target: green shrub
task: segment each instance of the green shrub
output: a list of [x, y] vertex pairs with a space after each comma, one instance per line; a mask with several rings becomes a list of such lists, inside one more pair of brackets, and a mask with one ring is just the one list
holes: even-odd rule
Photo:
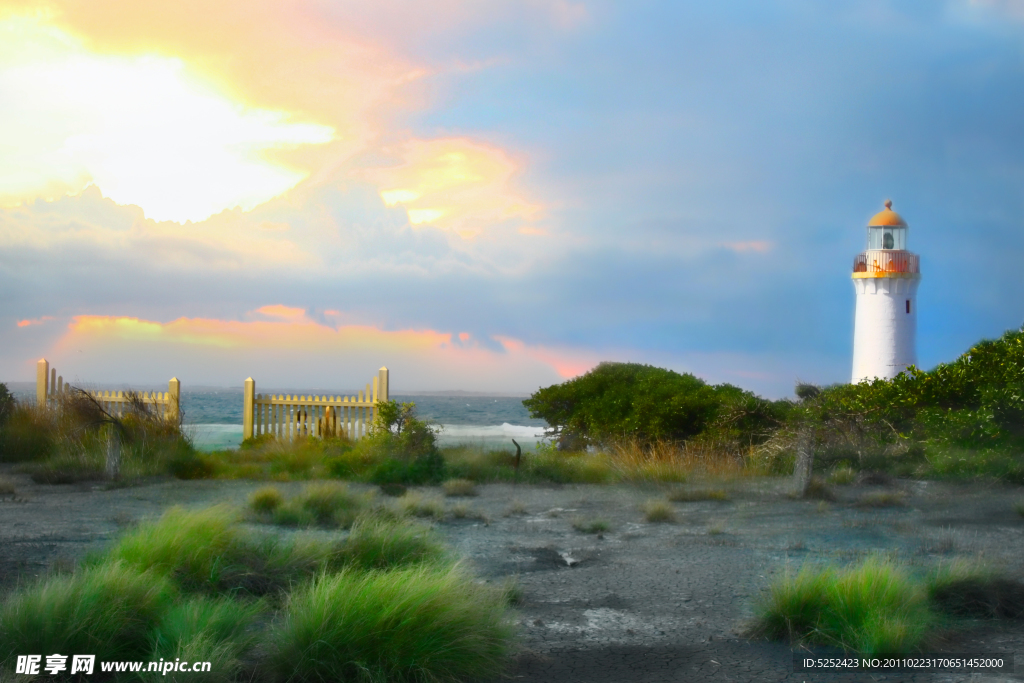
[[415, 417], [415, 404], [390, 401], [379, 404], [377, 415], [371, 427], [369, 435], [360, 440], [354, 449], [354, 457], [358, 456], [362, 462], [376, 462], [369, 479], [376, 484], [417, 484], [438, 483], [445, 478], [445, 462], [436, 443], [436, 428]]
[[458, 568], [422, 565], [384, 572], [347, 570], [333, 575], [324, 575], [292, 592], [282, 624], [273, 633], [274, 650], [269, 666], [282, 679], [305, 681], [361, 680], [365, 681], [406, 680], [442, 680], [488, 678], [499, 674], [511, 647], [513, 630], [506, 615], [505, 593], [472, 582]]
[[794, 576], [788, 572], [775, 582], [760, 607], [754, 631], [775, 639], [805, 640], [812, 643], [839, 647], [866, 655], [907, 653], [919, 648], [936, 622], [923, 587], [913, 580], [906, 569], [894, 562], [870, 557], [860, 565], [844, 570], [806, 565]]
[[98, 660], [121, 660], [144, 659], [150, 649], [149, 634], [171, 607], [175, 594], [172, 584], [163, 577], [152, 572], [145, 572], [121, 562], [110, 562], [82, 569], [70, 575], [52, 576], [8, 595], [0, 608], [0, 664], [12, 667], [17, 654], [95, 654]]
[[533, 418], [540, 418], [561, 431], [564, 444], [608, 444], [622, 440], [682, 442], [710, 429], [746, 444], [763, 441], [785, 418], [792, 405], [786, 401], [768, 401], [730, 385], [711, 386], [696, 377], [650, 366], [630, 363], [602, 363], [588, 373], [564, 383], [541, 389], [523, 402]]

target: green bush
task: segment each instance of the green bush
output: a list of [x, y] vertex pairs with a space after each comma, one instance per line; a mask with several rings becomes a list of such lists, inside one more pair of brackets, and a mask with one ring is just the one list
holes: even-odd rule
[[136, 567], [120, 562], [110, 562], [82, 569], [70, 575], [49, 577], [8, 596], [0, 607], [0, 664], [11, 667], [15, 655], [34, 653], [95, 654], [98, 660], [121, 660], [144, 659], [150, 650], [150, 632], [170, 608], [175, 596], [173, 585], [159, 574], [141, 571]]
[[382, 572], [348, 570], [332, 575], [324, 575], [292, 592], [283, 622], [273, 633], [274, 650], [269, 666], [282, 680], [311, 681], [359, 680], [364, 681], [421, 681], [489, 678], [499, 674], [509, 652], [514, 631], [507, 617], [505, 592], [472, 582], [458, 567], [419, 566]]
[[1024, 328], [1006, 332], [1000, 339], [981, 341], [955, 360], [925, 372], [913, 367], [890, 380], [877, 379], [856, 384], [827, 387], [809, 399], [792, 415], [817, 427], [819, 452], [839, 454], [846, 463], [861, 468], [882, 468], [902, 476], [930, 475], [964, 477], [989, 476], [1015, 483], [1024, 483], [1024, 343]]
[[369, 477], [372, 482], [380, 485], [391, 484], [419, 484], [438, 483], [445, 478], [445, 461], [437, 445], [435, 428], [415, 416], [415, 404], [390, 401], [379, 404], [377, 415], [368, 435], [359, 441], [354, 450], [354, 455], [360, 456], [363, 460], [377, 463]]
[[563, 441], [581, 444], [606, 444], [627, 440], [649, 443], [657, 441], [681, 442], [709, 430], [745, 443], [758, 443], [768, 437], [773, 429], [784, 420], [792, 405], [786, 401], [768, 401], [731, 385], [709, 385], [694, 376], [645, 365], [626, 363], [602, 363], [590, 372], [564, 383], [541, 389], [523, 402], [534, 418], [544, 419], [561, 433]]

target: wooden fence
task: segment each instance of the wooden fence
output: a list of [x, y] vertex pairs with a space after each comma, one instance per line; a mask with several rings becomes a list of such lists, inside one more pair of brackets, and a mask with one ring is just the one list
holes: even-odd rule
[[[55, 369], [50, 367], [47, 359], [42, 359], [37, 362], [37, 405], [54, 407], [61, 397], [69, 395], [72, 388], [69, 383], [64, 383], [63, 376], [58, 376]], [[157, 416], [176, 423], [180, 415], [180, 382], [175, 377], [168, 381], [168, 392], [135, 392], [145, 405], [152, 407]], [[87, 391], [89, 395], [96, 399], [107, 413], [116, 417], [123, 416], [130, 402], [129, 391]]]
[[244, 383], [243, 428], [243, 440], [265, 434], [285, 439], [293, 439], [305, 436], [343, 436], [353, 440], [365, 436], [377, 413], [377, 403], [389, 401], [389, 376], [387, 367], [382, 367], [372, 381], [366, 385], [366, 390], [357, 392], [357, 396], [327, 396], [269, 395], [255, 394], [255, 381], [250, 377]]

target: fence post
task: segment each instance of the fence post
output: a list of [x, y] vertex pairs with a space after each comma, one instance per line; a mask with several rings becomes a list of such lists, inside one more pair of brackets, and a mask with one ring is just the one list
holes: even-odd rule
[[253, 437], [254, 401], [255, 397], [255, 381], [250, 377], [244, 381], [243, 418], [243, 440], [249, 439]]
[[46, 408], [47, 385], [49, 370], [49, 363], [44, 357], [37, 362], [37, 405], [43, 408]]
[[814, 455], [814, 439], [813, 428], [806, 424], [800, 426], [797, 438], [797, 453], [794, 471], [795, 496], [804, 497], [808, 490], [812, 478]]
[[379, 371], [379, 381], [380, 389], [379, 400], [385, 402], [389, 401], [389, 388], [388, 384], [389, 378], [389, 370], [385, 367], [381, 367]]
[[172, 377], [169, 381], [168, 388], [168, 398], [167, 419], [173, 423], [177, 424], [180, 419], [180, 381], [176, 378]]
[[379, 402], [387, 402], [389, 399], [389, 372], [386, 366], [379, 369], [377, 378], [375, 378], [375, 390], [374, 403], [372, 413], [372, 419], [375, 424], [378, 413], [378, 409]]

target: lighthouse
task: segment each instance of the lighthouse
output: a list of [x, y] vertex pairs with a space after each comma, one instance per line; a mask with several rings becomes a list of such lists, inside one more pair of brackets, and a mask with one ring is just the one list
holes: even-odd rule
[[873, 217], [867, 224], [867, 249], [854, 258], [852, 278], [856, 294], [856, 304], [852, 379], [853, 383], [876, 378], [891, 379], [911, 365], [916, 365], [916, 323], [917, 309], [916, 294], [920, 279], [919, 256], [907, 250], [908, 225], [892, 208], [892, 202], [887, 200], [884, 209]]

